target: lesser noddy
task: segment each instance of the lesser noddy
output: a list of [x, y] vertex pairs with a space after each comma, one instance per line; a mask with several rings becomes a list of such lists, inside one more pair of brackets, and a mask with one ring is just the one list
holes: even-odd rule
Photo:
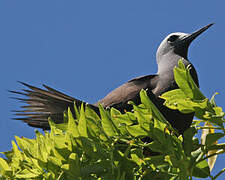
[[[128, 104], [127, 101], [132, 101], [137, 105], [141, 103], [140, 100], [139, 93], [142, 89], [146, 89], [149, 97], [158, 108], [170, 124], [181, 134], [191, 125], [195, 113], [184, 114], [176, 110], [172, 110], [163, 105], [164, 100], [158, 97], [168, 91], [179, 88], [178, 87], [174, 79], [173, 68], [178, 65], [178, 62], [181, 58], [185, 66], [190, 66], [190, 73], [195, 83], [199, 87], [198, 77], [195, 68], [187, 58], [189, 46], [193, 40], [214, 24], [212, 23], [206, 26], [205, 26], [191, 34], [178, 32], [169, 34], [161, 43], [158, 48], [156, 55], [158, 70], [157, 74], [153, 75], [148, 75], [135, 78], [125, 83], [112, 91], [99, 101], [104, 108], [113, 107], [123, 112], [132, 110], [132, 105]], [[12, 91], [11, 92], [24, 95], [28, 98], [25, 99], [21, 98], [15, 98], [28, 104], [25, 106], [21, 106], [22, 110], [17, 111], [16, 115], [21, 116], [21, 118], [15, 118], [13, 119], [21, 120], [31, 126], [41, 128], [45, 130], [50, 128], [48, 121], [49, 116], [55, 123], [60, 123], [64, 122], [62, 113], [70, 107], [74, 116], [75, 116], [74, 107], [74, 101], [77, 107], [86, 102], [71, 97], [45, 85], [43, 85], [46, 89], [41, 89], [22, 82], [21, 83], [29, 88], [22, 92]], [[88, 105], [99, 115], [98, 103]]]

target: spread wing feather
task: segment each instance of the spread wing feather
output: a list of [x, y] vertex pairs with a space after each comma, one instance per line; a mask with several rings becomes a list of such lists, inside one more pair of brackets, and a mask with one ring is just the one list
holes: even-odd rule
[[[38, 88], [22, 82], [19, 82], [28, 88], [23, 90], [22, 92], [10, 91], [12, 93], [21, 95], [27, 98], [14, 98], [28, 105], [21, 106], [22, 110], [18, 110], [14, 111], [16, 116], [20, 116], [12, 119], [23, 121], [31, 126], [40, 128], [45, 129], [49, 129], [48, 119], [49, 117], [56, 123], [63, 123], [63, 113], [69, 106], [73, 114], [75, 117], [74, 107], [74, 102], [78, 108], [81, 104], [85, 102], [79, 100], [62, 93], [46, 85], [42, 85], [45, 89]], [[127, 111], [131, 110], [131, 106], [126, 103], [131, 100], [138, 104], [140, 103], [139, 96], [139, 92], [143, 89], [148, 89], [152, 90], [156, 85], [157, 79], [157, 75], [147, 75], [149, 76], [144, 76], [133, 79], [122, 85], [116, 89], [111, 92], [101, 100], [99, 102], [105, 107], [114, 107], [123, 112], [125, 108]], [[96, 102], [94, 105], [90, 104], [89, 105], [95, 112], [99, 114], [99, 110]]]

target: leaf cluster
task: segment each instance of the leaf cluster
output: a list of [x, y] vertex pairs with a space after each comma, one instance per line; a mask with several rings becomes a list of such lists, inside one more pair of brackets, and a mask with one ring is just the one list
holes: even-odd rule
[[[217, 141], [225, 135], [224, 122], [224, 113], [220, 107], [216, 106], [214, 95], [211, 101], [204, 97], [193, 81], [190, 75], [189, 69], [184, 67], [183, 63], [180, 61], [179, 66], [174, 69], [174, 73], [175, 79], [180, 89], [173, 90], [161, 95], [165, 101], [165, 105], [173, 109], [177, 109], [184, 113], [195, 112], [197, 118], [202, 119], [194, 121], [192, 126], [183, 135], [178, 135], [155, 106], [149, 99], [145, 90], [140, 91], [141, 104], [137, 106], [133, 102], [133, 111], [122, 114], [117, 110], [113, 108], [109, 110], [104, 108], [99, 104], [101, 118], [85, 104], [78, 108], [75, 105], [76, 118], [73, 117], [70, 109], [64, 114], [65, 124], [56, 124], [49, 120], [51, 128], [50, 132], [46, 131], [42, 134], [36, 130], [36, 139], [31, 139], [15, 137], [16, 142], [12, 141], [12, 150], [3, 153], [6, 158], [0, 158], [0, 179], [91, 179], [114, 179], [118, 180], [133, 179], [185, 180], [194, 177], [203, 178], [210, 177], [215, 180], [224, 170], [220, 171], [217, 175], [213, 176], [210, 173], [210, 169], [215, 162], [215, 160], [210, 163], [206, 160], [224, 153], [225, 144], [218, 144]], [[210, 130], [203, 136], [204, 142], [201, 142], [195, 135], [200, 129], [206, 129]], [[207, 122], [209, 126], [202, 125], [202, 122]], [[217, 128], [217, 132], [213, 131]]]

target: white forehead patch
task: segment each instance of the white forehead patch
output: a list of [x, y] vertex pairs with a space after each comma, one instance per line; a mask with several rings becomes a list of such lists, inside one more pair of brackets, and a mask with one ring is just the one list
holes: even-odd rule
[[163, 40], [166, 40], [170, 37], [174, 35], [178, 36], [179, 39], [183, 39], [181, 38], [188, 36], [186, 35], [190, 35], [188, 33], [176, 32], [170, 34]]

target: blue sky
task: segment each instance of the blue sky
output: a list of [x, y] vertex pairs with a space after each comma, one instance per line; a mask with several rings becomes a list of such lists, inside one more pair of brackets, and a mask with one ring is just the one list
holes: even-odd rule
[[[7, 90], [19, 90], [23, 88], [17, 81], [23, 81], [40, 87], [44, 83], [67, 94], [91, 103], [96, 101], [105, 96], [108, 92], [132, 78], [138, 76], [157, 73], [157, 68], [155, 58], [157, 48], [163, 38], [171, 32], [186, 32], [190, 33], [212, 22], [216, 23], [192, 43], [189, 50], [189, 59], [197, 69], [201, 89], [206, 96], [210, 98], [214, 92], [219, 92], [216, 101], [219, 106], [225, 107], [225, 87], [224, 78], [225, 56], [224, 52], [225, 36], [225, 1], [187, 1], [149, 1], [145, 0], [139, 1], [128, 0], [120, 1], [116, 0], [112, 1], [101, 0], [65, 1], [14, 1], [1, 0], [0, 5], [0, 78], [1, 82], [0, 91], [1, 118], [0, 123], [0, 151], [8, 151], [11, 147], [11, 141], [15, 135], [30, 138], [34, 137], [34, 129], [21, 122], [10, 120], [13, 116], [10, 111], [17, 109], [21, 104], [9, 98], [11, 94]], [[225, 157], [223, 156], [217, 161], [214, 172], [224, 167]]]

